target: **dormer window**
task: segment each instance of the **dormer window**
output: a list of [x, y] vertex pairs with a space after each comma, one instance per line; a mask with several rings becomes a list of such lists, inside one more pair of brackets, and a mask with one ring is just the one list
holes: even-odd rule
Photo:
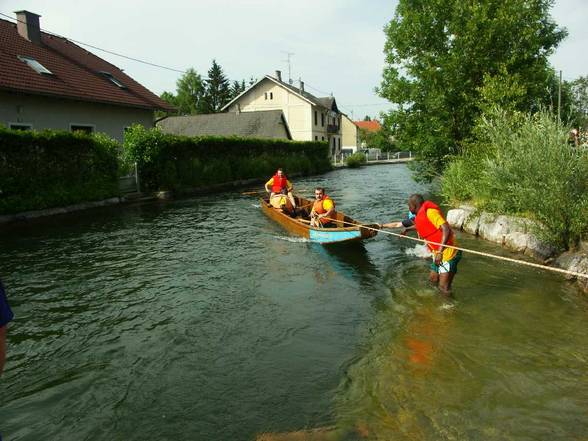
[[24, 62], [25, 63], [35, 71], [40, 74], [51, 75], [53, 75], [53, 73], [36, 60], [34, 58], [26, 56], [20, 56], [19, 54], [18, 59]]
[[122, 83], [109, 72], [101, 71], [98, 73], [107, 79], [118, 87], [122, 89], [126, 89], [126, 86]]

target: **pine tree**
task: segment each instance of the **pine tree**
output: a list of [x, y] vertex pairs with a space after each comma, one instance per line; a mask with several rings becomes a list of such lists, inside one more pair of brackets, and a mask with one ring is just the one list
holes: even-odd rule
[[231, 90], [229, 81], [226, 77], [220, 65], [213, 59], [211, 67], [208, 72], [208, 78], [206, 81], [206, 90], [203, 101], [204, 101], [204, 109], [205, 113], [218, 113], [226, 103], [230, 102], [231, 96]]

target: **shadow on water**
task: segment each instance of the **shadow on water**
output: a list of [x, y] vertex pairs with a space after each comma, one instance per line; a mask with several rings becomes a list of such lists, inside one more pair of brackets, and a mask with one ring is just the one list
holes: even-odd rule
[[346, 243], [325, 245], [312, 244], [317, 253], [321, 255], [339, 274], [351, 279], [358, 280], [363, 284], [372, 284], [380, 276], [377, 268], [371, 259], [367, 250], [363, 242]]

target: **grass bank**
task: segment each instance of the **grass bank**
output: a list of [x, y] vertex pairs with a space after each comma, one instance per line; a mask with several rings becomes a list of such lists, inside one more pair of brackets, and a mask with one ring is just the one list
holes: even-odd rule
[[535, 233], [541, 239], [561, 250], [575, 249], [582, 238], [588, 237], [588, 151], [569, 144], [569, 129], [556, 121], [550, 113], [542, 112], [532, 115], [505, 112], [498, 110], [490, 117], [482, 119], [476, 128], [476, 141], [467, 144], [463, 154], [453, 159], [445, 170], [442, 180], [442, 193], [447, 202], [455, 206], [464, 203], [469, 203], [482, 211], [519, 216], [533, 220], [537, 225]]

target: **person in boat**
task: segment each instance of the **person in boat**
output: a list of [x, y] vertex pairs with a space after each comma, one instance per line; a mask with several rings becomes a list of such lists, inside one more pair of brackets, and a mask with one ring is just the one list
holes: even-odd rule
[[[431, 252], [433, 261], [431, 265], [430, 280], [444, 295], [449, 295], [451, 291], [451, 287], [454, 277], [457, 272], [457, 267], [462, 255], [462, 251], [447, 246], [456, 246], [455, 234], [444, 217], [439, 207], [431, 201], [425, 200], [421, 194], [411, 194], [408, 200], [409, 211], [414, 215], [414, 226], [420, 238], [425, 239], [427, 247]], [[382, 225], [383, 227], [392, 228], [391, 225], [396, 225], [396, 223]]]
[[336, 214], [334, 201], [329, 196], [325, 194], [325, 190], [321, 187], [317, 187], [315, 190], [315, 200], [310, 215], [310, 225], [313, 227], [331, 227], [335, 225], [332, 219], [335, 219]]
[[265, 184], [265, 191], [270, 194], [269, 201], [272, 206], [276, 208], [280, 208], [289, 213], [294, 212], [296, 205], [295, 200], [292, 193], [293, 187], [292, 183], [289, 181], [281, 168], [279, 168], [273, 177], [268, 180]]
[[7, 325], [13, 318], [13, 314], [8, 304], [5, 293], [4, 288], [0, 280], [0, 375], [2, 374], [5, 362], [6, 352], [6, 339]]

